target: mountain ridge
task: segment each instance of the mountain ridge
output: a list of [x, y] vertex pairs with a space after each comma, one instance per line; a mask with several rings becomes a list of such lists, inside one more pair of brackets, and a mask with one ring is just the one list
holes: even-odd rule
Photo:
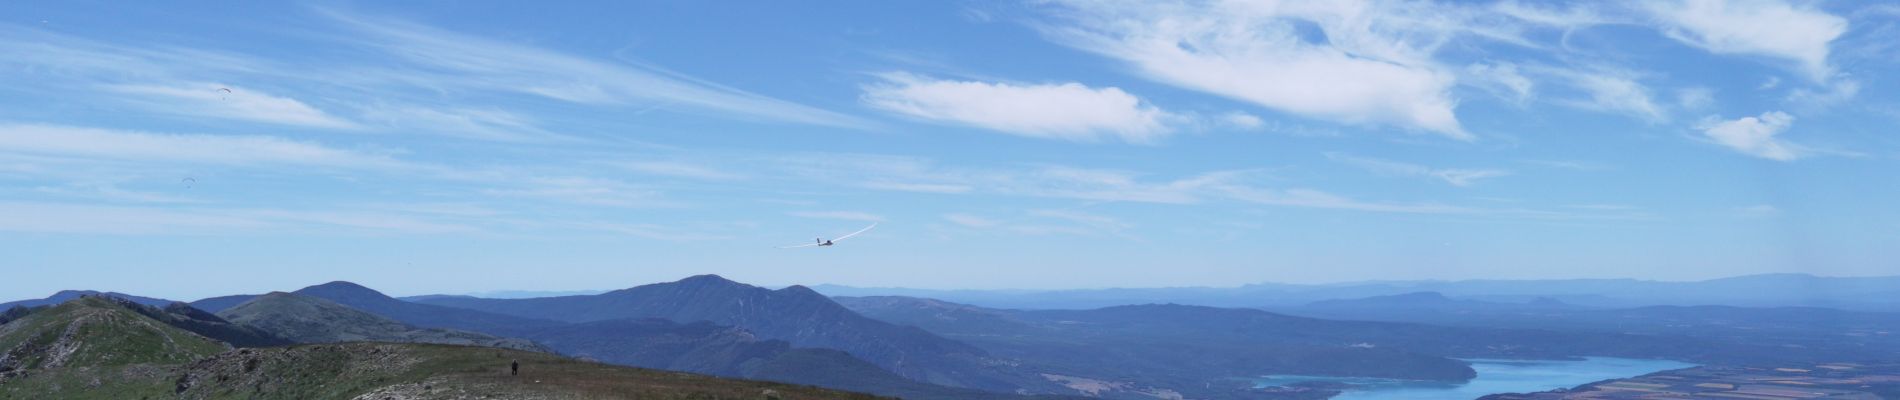
[[910, 379], [940, 385], [1001, 391], [1035, 387], [1045, 391], [1065, 390], [1031, 374], [1011, 369], [1005, 360], [995, 359], [980, 349], [915, 328], [891, 324], [861, 316], [813, 290], [799, 285], [774, 290], [751, 286], [709, 274], [689, 277], [678, 281], [643, 285], [599, 294], [525, 299], [430, 298], [423, 303], [520, 316], [536, 316], [574, 323], [627, 318], [661, 318], [683, 323], [706, 321], [745, 329], [766, 338], [784, 340], [796, 347], [829, 348], [841, 350]]

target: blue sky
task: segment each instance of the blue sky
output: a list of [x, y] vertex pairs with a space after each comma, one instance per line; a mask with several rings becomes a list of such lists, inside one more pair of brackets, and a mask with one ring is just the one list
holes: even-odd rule
[[[824, 283], [935, 288], [1071, 288], [1407, 279], [1623, 277], [1680, 280], [1772, 272], [1891, 275], [1900, 256], [1898, 97], [1892, 71], [1900, 71], [1900, 7], [1874, 2], [1007, 2], [524, 2], [172, 4], [74, 1], [8, 3], [0, 17], [0, 255], [0, 298], [38, 297], [58, 289], [86, 288], [182, 298], [288, 289], [342, 278], [398, 294], [619, 288], [708, 272], [765, 285]], [[874, 221], [878, 228], [835, 248], [783, 250], [774, 247], [850, 232]]]

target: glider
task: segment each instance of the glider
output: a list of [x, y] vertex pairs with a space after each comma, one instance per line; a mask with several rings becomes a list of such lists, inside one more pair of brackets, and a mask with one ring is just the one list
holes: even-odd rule
[[780, 248], [785, 249], [794, 248], [813, 247], [832, 246], [835, 241], [841, 241], [850, 237], [857, 235], [874, 228], [878, 224], [874, 223], [866, 227], [855, 232], [838, 237], [830, 240], [822, 239], [814, 239], [815, 243], [780, 247]]

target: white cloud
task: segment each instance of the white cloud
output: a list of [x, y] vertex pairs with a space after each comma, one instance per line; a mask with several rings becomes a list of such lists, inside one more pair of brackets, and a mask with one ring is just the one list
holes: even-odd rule
[[139, 84], [118, 84], [101, 86], [108, 91], [133, 96], [121, 98], [161, 112], [213, 118], [244, 120], [277, 124], [326, 128], [355, 128], [356, 124], [329, 114], [295, 99], [277, 96], [250, 89], [214, 83], [180, 83], [171, 85]]
[[787, 215], [806, 218], [849, 220], [854, 221], [877, 222], [885, 221], [884, 217], [878, 215], [861, 212], [847, 211], [801, 211], [797, 212], [791, 212]]
[[1283, 3], [1213, 2], [1170, 3], [1146, 2], [1073, 2], [1065, 8], [1068, 25], [1044, 28], [1058, 42], [1127, 62], [1141, 75], [1165, 83], [1249, 102], [1271, 109], [1314, 118], [1357, 124], [1385, 124], [1426, 131], [1461, 140], [1473, 139], [1461, 126], [1453, 111], [1457, 102], [1448, 95], [1456, 77], [1429, 58], [1435, 48], [1454, 35], [1482, 25], [1446, 22], [1454, 10], [1404, 3], [1291, 2]]
[[1782, 161], [1790, 161], [1801, 157], [1805, 151], [1799, 146], [1775, 137], [1790, 127], [1794, 120], [1794, 116], [1778, 111], [1765, 112], [1760, 117], [1748, 117], [1705, 124], [1701, 129], [1705, 136], [1719, 144], [1748, 155]]
[[279, 164], [363, 168], [381, 168], [398, 167], [406, 165], [385, 155], [327, 147], [319, 144], [266, 136], [250, 136], [154, 133], [53, 125], [0, 124], [0, 152], [128, 161], [160, 161], [223, 164]]
[[1794, 62], [1802, 73], [1815, 82], [1825, 82], [1832, 73], [1828, 60], [1830, 43], [1848, 30], [1848, 20], [1804, 5], [1800, 6], [1775, 0], [1750, 1], [1684, 0], [1641, 2], [1665, 25], [1664, 33], [1673, 39], [1719, 54], [1740, 54], [1770, 57]]
[[906, 73], [881, 74], [883, 82], [864, 86], [863, 101], [873, 107], [914, 117], [969, 125], [1002, 132], [1032, 137], [1082, 141], [1098, 141], [1105, 137], [1114, 137], [1126, 142], [1137, 143], [1151, 142], [1172, 132], [1168, 122], [1179, 118], [1117, 88], [1093, 88], [1077, 83], [1019, 85], [1014, 84], [932, 79]]
[[1420, 165], [1373, 158], [1355, 156], [1338, 153], [1326, 153], [1329, 159], [1380, 174], [1396, 176], [1422, 177], [1441, 181], [1455, 186], [1464, 187], [1472, 185], [1479, 180], [1510, 175], [1509, 171], [1493, 169], [1434, 168]]

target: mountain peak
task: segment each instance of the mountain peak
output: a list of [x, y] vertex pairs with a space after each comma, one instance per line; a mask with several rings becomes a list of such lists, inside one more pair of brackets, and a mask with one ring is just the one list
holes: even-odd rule
[[730, 280], [715, 274], [702, 274], [688, 277], [675, 282], [677, 284], [693, 286], [738, 286], [745, 285], [738, 282]]
[[812, 289], [802, 285], [793, 285], [778, 290], [776, 291], [783, 293], [801, 295], [801, 296], [806, 295], [824, 297], [822, 294]]
[[308, 295], [348, 303], [347, 299], [380, 300], [386, 299], [396, 300], [377, 291], [361, 285], [345, 281], [335, 281], [303, 288], [293, 293]]

